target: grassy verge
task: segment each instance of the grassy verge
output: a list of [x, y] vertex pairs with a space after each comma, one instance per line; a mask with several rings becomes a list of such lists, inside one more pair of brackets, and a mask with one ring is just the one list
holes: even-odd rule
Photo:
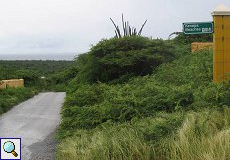
[[10, 109], [15, 105], [23, 101], [24, 101], [29, 98], [33, 97], [38, 92], [34, 89], [30, 88], [15, 88], [17, 89], [12, 88], [9, 88], [0, 90], [0, 114], [7, 112]]
[[97, 128], [93, 130], [78, 130], [73, 137], [65, 139], [60, 145], [58, 149], [59, 151], [56, 159], [71, 159], [75, 160], [86, 159], [99, 159], [103, 160], [112, 159], [149, 159], [154, 156], [155, 152], [155, 148], [160, 140], [166, 137], [174, 131], [182, 124], [183, 114], [176, 113], [172, 114], [163, 113], [159, 113], [156, 117], [150, 117], [142, 119], [136, 119], [131, 122], [119, 124], [108, 122]]
[[196, 159], [209, 160], [224, 160], [230, 158], [230, 129], [229, 131], [230, 123], [230, 109], [224, 107], [222, 111], [212, 110], [206, 109], [205, 111], [197, 112], [189, 112], [184, 115], [180, 113], [168, 114], [160, 114], [156, 117], [152, 117], [146, 118], [129, 123], [125, 123], [117, 125], [105, 125], [92, 131], [84, 130], [80, 130], [76, 131], [74, 136], [63, 140], [58, 149], [57, 158], [59, 160], [67, 159], [76, 160], [89, 160], [93, 159], [108, 160], [153, 160], [192, 160]]
[[167, 148], [166, 153], [167, 159], [176, 160], [192, 160], [196, 159], [209, 160], [226, 160], [230, 158], [230, 109], [227, 107], [225, 107], [218, 111], [217, 110], [213, 111], [208, 110], [197, 113], [195, 112], [188, 113], [188, 115], [185, 120], [183, 124], [177, 131], [170, 139], [166, 140], [166, 145], [160, 148]]

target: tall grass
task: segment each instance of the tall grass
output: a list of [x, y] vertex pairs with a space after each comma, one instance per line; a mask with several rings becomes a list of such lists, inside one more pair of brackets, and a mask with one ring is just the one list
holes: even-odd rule
[[129, 123], [116, 124], [114, 123], [108, 122], [102, 125], [94, 130], [78, 130], [73, 137], [65, 139], [59, 146], [57, 154], [57, 159], [60, 160], [70, 159], [73, 160], [89, 160], [93, 159], [97, 160], [145, 160], [150, 159], [157, 156], [155, 152], [155, 147], [157, 147], [159, 141], [170, 134], [180, 126], [184, 115], [176, 113], [172, 114], [161, 113], [157, 115], [159, 116], [140, 119], [136, 119]]
[[167, 159], [176, 160], [225, 160], [230, 159], [230, 109], [226, 108], [222, 111], [215, 111], [210, 113], [210, 111], [206, 111], [202, 113], [192, 113], [188, 114], [188, 116], [185, 120], [181, 128], [175, 133], [174, 137], [169, 140], [168, 145], [168, 150], [169, 150]]
[[95, 132], [92, 136], [87, 135], [89, 134], [84, 134], [80, 137], [70, 138], [60, 145], [60, 149], [61, 153], [59, 154], [57, 159], [64, 160], [62, 159], [81, 160], [96, 159], [101, 160], [105, 160], [112, 159], [110, 160], [133, 159], [139, 159], [141, 160], [150, 159], [152, 148], [145, 142], [143, 137], [134, 129], [128, 128], [130, 129], [125, 128], [118, 130], [111, 129], [108, 131], [102, 130], [104, 131], [99, 131]]
[[[57, 160], [127, 160], [226, 160], [230, 158], [230, 109], [226, 107], [222, 111], [206, 109], [206, 111], [198, 112], [191, 112], [187, 113], [182, 124], [180, 122], [183, 117], [178, 114], [173, 116], [173, 114], [159, 115], [157, 117], [147, 118], [134, 122], [118, 125], [106, 125], [93, 131], [81, 130], [77, 131], [75, 136], [64, 140], [59, 146], [57, 156]], [[173, 118], [177, 123], [169, 125], [168, 123], [173, 121]]]

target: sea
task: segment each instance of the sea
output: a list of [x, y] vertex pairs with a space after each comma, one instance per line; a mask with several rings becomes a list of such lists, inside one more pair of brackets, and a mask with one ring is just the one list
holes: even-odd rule
[[0, 54], [0, 60], [56, 60], [54, 61], [64, 60], [69, 61], [74, 60], [74, 58], [78, 55], [75, 53], [65, 53], [61, 54], [59, 53], [57, 54]]

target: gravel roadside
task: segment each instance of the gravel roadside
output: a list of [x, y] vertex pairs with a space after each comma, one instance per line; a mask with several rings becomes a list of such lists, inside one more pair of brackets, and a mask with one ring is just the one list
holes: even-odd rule
[[30, 156], [30, 160], [53, 160], [55, 159], [56, 147], [56, 146], [58, 142], [55, 138], [55, 132], [52, 132], [51, 134], [46, 137], [43, 141], [35, 143], [28, 147], [29, 149], [32, 153]]

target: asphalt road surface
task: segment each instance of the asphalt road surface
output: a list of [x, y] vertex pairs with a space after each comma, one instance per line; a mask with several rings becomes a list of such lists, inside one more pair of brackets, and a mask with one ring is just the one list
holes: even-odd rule
[[4, 137], [9, 138], [9, 137], [16, 138], [22, 138], [22, 160], [49, 160], [54, 159], [55, 141], [53, 137], [53, 134], [60, 122], [60, 111], [66, 95], [65, 92], [47, 92], [45, 93], [41, 93], [34, 97], [16, 106], [12, 109], [6, 113], [0, 116], [0, 137]]

